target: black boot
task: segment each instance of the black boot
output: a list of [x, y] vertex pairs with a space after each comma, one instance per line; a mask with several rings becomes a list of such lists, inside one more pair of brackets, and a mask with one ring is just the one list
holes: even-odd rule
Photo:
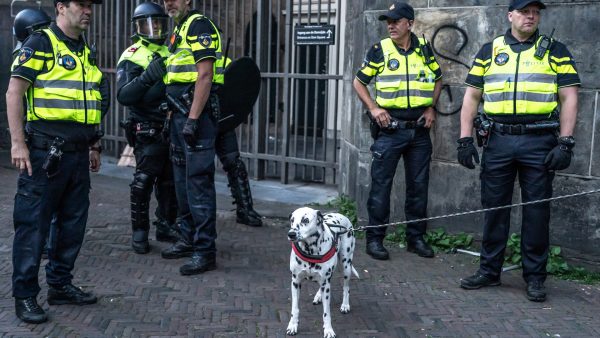
[[32, 296], [33, 297], [21, 298], [15, 298], [15, 311], [18, 318], [25, 322], [35, 324], [46, 322], [48, 318], [44, 310], [38, 305], [36, 297]]
[[259, 227], [262, 226], [261, 216], [253, 209], [253, 202], [247, 172], [244, 163], [238, 158], [233, 166], [226, 169], [229, 185], [234, 202], [232, 203], [236, 204], [236, 222], [255, 227]]
[[134, 251], [135, 252], [139, 254], [145, 254], [149, 252], [150, 251], [150, 247], [148, 239], [148, 231], [142, 230], [134, 230], [132, 236], [132, 247]]
[[176, 243], [179, 238], [179, 233], [176, 229], [178, 228], [176, 224], [169, 225], [167, 221], [163, 219], [160, 219], [153, 222], [156, 228], [156, 240], [162, 242], [167, 242]]
[[93, 304], [97, 302], [97, 297], [91, 293], [85, 292], [72, 284], [67, 284], [63, 286], [50, 286], [48, 290], [47, 300], [49, 305], [66, 305], [64, 304], [80, 305]]
[[210, 254], [202, 254], [194, 253], [194, 254], [189, 262], [180, 267], [180, 271], [181, 275], [190, 275], [199, 274], [208, 271], [216, 269], [216, 259], [214, 253]]
[[174, 244], [170, 248], [164, 249], [161, 253], [162, 258], [167, 259], [176, 259], [186, 257], [191, 257], [193, 253], [193, 247], [186, 242], [180, 239]]
[[379, 260], [388, 260], [389, 258], [389, 253], [385, 247], [383, 245], [383, 239], [367, 239], [366, 253], [372, 257], [373, 258]]

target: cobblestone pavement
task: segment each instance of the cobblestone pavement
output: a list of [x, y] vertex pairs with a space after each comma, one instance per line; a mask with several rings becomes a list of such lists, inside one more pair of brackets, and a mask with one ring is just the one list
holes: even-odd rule
[[[284, 337], [290, 314], [289, 244], [286, 239], [287, 226], [285, 218], [269, 217], [262, 229], [236, 224], [225, 195], [219, 197], [218, 228], [218, 269], [195, 277], [180, 277], [178, 269], [186, 260], [162, 260], [158, 252], [167, 245], [151, 241], [152, 251], [146, 255], [135, 255], [129, 247], [130, 235], [128, 219], [128, 180], [99, 175], [93, 175], [92, 203], [86, 238], [74, 271], [76, 284], [99, 295], [98, 304], [85, 306], [49, 306], [46, 302], [45, 278], [42, 268], [40, 275], [42, 290], [38, 299], [50, 316], [50, 321], [39, 326], [21, 323], [15, 316], [11, 288], [12, 211], [17, 171], [0, 166], [0, 324], [0, 337]], [[458, 287], [459, 279], [474, 272], [477, 266], [470, 256], [439, 254], [433, 259], [420, 258], [397, 247], [391, 249], [391, 260], [384, 262], [372, 260], [364, 252], [364, 240], [358, 240], [354, 262], [361, 278], [351, 280], [351, 313], [344, 315], [338, 311], [341, 301], [341, 273], [334, 274], [332, 307], [333, 327], [339, 337], [600, 337], [600, 288], [550, 278], [547, 283], [550, 294], [546, 303], [534, 303], [526, 300], [519, 270], [505, 273], [502, 286], [474, 291], [464, 291]], [[311, 304], [317, 285], [307, 282], [301, 291], [299, 337], [320, 337], [322, 333], [322, 308]], [[269, 209], [270, 204], [281, 216], [289, 214], [297, 205], [261, 203], [261, 196], [255, 196], [257, 208]]]

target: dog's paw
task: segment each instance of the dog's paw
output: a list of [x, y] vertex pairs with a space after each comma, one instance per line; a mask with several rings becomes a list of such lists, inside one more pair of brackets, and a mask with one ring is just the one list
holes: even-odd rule
[[292, 323], [290, 322], [287, 327], [286, 332], [287, 335], [292, 336], [297, 334], [297, 330], [298, 326], [297, 323]]
[[335, 338], [336, 336], [335, 331], [334, 333], [333, 329], [325, 329], [324, 332], [324, 338]]
[[322, 297], [320, 289], [315, 296], [312, 303], [314, 305], [318, 305], [322, 303]]
[[350, 305], [348, 304], [342, 304], [340, 308], [340, 312], [343, 314], [346, 314], [350, 312]]

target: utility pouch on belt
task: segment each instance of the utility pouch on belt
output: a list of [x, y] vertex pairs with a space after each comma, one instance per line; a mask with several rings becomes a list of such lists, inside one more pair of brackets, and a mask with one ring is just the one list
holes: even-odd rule
[[133, 128], [133, 122], [131, 118], [126, 119], [120, 122], [120, 127], [124, 129], [125, 137], [127, 142], [129, 146], [134, 147], [135, 147], [135, 132]]
[[62, 147], [65, 141], [62, 138], [56, 137], [50, 147], [47, 155], [43, 162], [42, 169], [46, 171], [48, 179], [55, 176], [59, 173], [59, 166], [61, 158], [63, 154]]
[[474, 121], [474, 126], [476, 133], [476, 138], [478, 147], [482, 147], [487, 145], [487, 143], [490, 133], [491, 128], [492, 130], [493, 121], [489, 119], [483, 114], [478, 114]]
[[370, 121], [370, 125], [369, 126], [371, 137], [375, 140], [377, 140], [379, 133], [381, 129], [379, 125], [375, 120], [371, 114], [370, 111], [366, 111], [366, 113]]
[[190, 111], [189, 110], [186, 103], [174, 97], [170, 94], [167, 93], [166, 96], [167, 101], [170, 107], [176, 111], [186, 116], [188, 116]]

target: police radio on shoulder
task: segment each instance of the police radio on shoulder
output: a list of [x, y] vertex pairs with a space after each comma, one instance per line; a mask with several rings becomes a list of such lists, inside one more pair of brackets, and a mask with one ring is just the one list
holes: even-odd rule
[[555, 29], [553, 27], [552, 33], [551, 31], [550, 37], [543, 35], [538, 45], [534, 54], [535, 58], [542, 60], [546, 52], [550, 47], [552, 42], [552, 37], [554, 33]]

